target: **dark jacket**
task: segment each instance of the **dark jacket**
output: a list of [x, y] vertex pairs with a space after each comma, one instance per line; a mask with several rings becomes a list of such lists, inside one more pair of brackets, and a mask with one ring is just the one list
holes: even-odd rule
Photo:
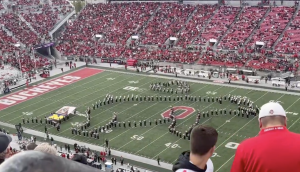
[[190, 157], [190, 152], [188, 151], [186, 151], [181, 154], [180, 155], [176, 162], [173, 166], [172, 171], [175, 172], [205, 172], [207, 167], [204, 168], [206, 169], [201, 169], [196, 166], [190, 162], [189, 155]]

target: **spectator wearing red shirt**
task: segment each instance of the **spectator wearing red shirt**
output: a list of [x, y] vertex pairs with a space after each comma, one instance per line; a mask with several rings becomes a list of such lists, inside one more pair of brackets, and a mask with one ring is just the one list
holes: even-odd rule
[[300, 135], [295, 133], [290, 132], [286, 127], [287, 123], [286, 113], [282, 106], [278, 103], [273, 102], [269, 102], [261, 107], [259, 114], [259, 125], [261, 130], [257, 136], [246, 140], [241, 143], [237, 149], [231, 170], [231, 172], [300, 172]]

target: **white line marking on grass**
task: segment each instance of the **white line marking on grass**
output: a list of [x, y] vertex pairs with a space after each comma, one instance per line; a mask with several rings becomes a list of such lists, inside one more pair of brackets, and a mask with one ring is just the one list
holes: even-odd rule
[[[159, 113], [163, 113], [161, 112], [165, 111], [165, 109], [161, 110], [160, 112], [156, 113], [153, 115], [147, 118], [147, 120], [156, 115]], [[202, 87], [194, 92], [193, 93], [193, 94], [196, 93], [204, 88], [206, 88], [208, 85], [207, 84], [203, 87]], [[121, 133], [115, 137], [110, 140], [114, 140], [114, 139], [119, 137], [121, 135], [129, 131], [128, 129], [127, 131], [126, 131], [122, 133]], [[133, 141], [134, 140], [132, 140], [128, 142], [118, 149], [119, 150], [123, 147], [127, 145]], [[156, 127], [157, 126], [155, 126], [151, 128], [142, 134], [141, 135], [145, 134], [146, 133]], [[173, 105], [179, 102], [177, 100], [176, 102], [171, 105]], [[219, 87], [217, 90], [221, 88], [223, 87]], [[197, 103], [195, 102], [191, 104]]]
[[[60, 92], [57, 94], [55, 94], [55, 95], [48, 98], [42, 98], [40, 97], [41, 95], [37, 97], [33, 98], [35, 99], [36, 98], [40, 98], [41, 100], [37, 102], [30, 104], [17, 110], [6, 114], [6, 115], [0, 117], [4, 117], [19, 111], [26, 108], [30, 107], [34, 105], [42, 102], [46, 100], [48, 101], [45, 105], [38, 108], [35, 108], [32, 112], [37, 110], [48, 106], [54, 103], [62, 101], [65, 97], [66, 98], [73, 96], [73, 94], [71, 94], [68, 96], [66, 96], [62, 99], [56, 99], [55, 101], [52, 99], [50, 99], [56, 96], [61, 95], [61, 94], [71, 90], [75, 88], [81, 87], [82, 86], [86, 84], [81, 84], [80, 86], [76, 87], [71, 87], [73, 88], [66, 90], [68, 91]], [[84, 91], [87, 89], [84, 89], [78, 92], [75, 93], [79, 93]], [[71, 83], [73, 84], [67, 85], [70, 86], [75, 83]], [[92, 81], [94, 81], [98, 80], [96, 79], [94, 80]], [[47, 103], [49, 102], [49, 99], [51, 103]], [[11, 121], [10, 119], [8, 122]], [[102, 84], [103, 83], [99, 84], [102, 85]], [[100, 78], [102, 78], [101, 76]], [[105, 82], [107, 82], [106, 80]], [[90, 83], [89, 81], [88, 83]], [[54, 89], [53, 91], [55, 91]], [[50, 93], [49, 91], [48, 93]]]
[[[100, 124], [104, 122], [107, 122], [105, 121], [110, 119], [112, 118], [107, 118], [109, 119], [103, 120], [97, 124], [93, 126], [90, 127], [95, 127], [95, 126]], [[134, 115], [129, 117], [130, 118], [125, 119], [125, 121], [129, 121], [127, 120], [130, 119], [135, 116], [142, 112], [141, 110], [139, 113], [138, 111], [138, 113]], [[120, 113], [125, 111], [131, 108], [133, 108], [133, 106], [130, 106], [130, 107], [120, 112]], [[151, 107], [161, 102], [162, 101], [157, 101], [156, 103], [151, 106]], [[138, 105], [140, 103], [146, 102], [144, 101], [138, 101]], [[155, 78], [155, 80], [151, 80], [151, 81], [146, 83], [146, 84], [152, 82], [156, 80]], [[157, 92], [159, 93], [152, 95], [155, 96], [157, 95], [161, 92]], [[209, 85], [205, 85], [203, 88], [207, 86]], [[121, 105], [119, 104], [121, 103], [117, 104], [115, 105]], [[190, 84], [192, 85], [195, 83]], [[147, 109], [150, 108], [149, 106]], [[146, 110], [145, 108], [143, 111]], [[122, 104], [124, 102], [123, 100]], [[100, 115], [102, 113], [101, 111]], [[98, 113], [97, 117], [99, 115]], [[140, 95], [142, 94], [137, 94]], [[145, 85], [144, 83], [143, 85]], [[127, 100], [126, 102], [128, 102]], [[131, 100], [130, 102], [132, 102]], [[153, 102], [152, 100], [151, 102]], [[110, 107], [109, 109], [111, 109]], [[148, 117], [147, 119], [149, 119]]]
[[[129, 131], [130, 130], [127, 130], [121, 133], [115, 137], [109, 140], [111, 141], [123, 134]], [[146, 120], [147, 120], [156, 115], [159, 113], [162, 113], [164, 111], [159, 111], [161, 112], [156, 113], [153, 115], [145, 119]], [[127, 120], [137, 115], [143, 111], [141, 111], [136, 114], [124, 120], [127, 121], [129, 121]], [[192, 93], [195, 93], [202, 89], [207, 87], [208, 85], [207, 84], [203, 87], [201, 87], [201, 88], [194, 92]], [[177, 101], [172, 104], [173, 105], [179, 102]], [[155, 102], [155, 105], [160, 102], [159, 100], [156, 104]], [[153, 106], [152, 104], [151, 108]], [[192, 84], [194, 84], [193, 82]], [[165, 112], [165, 109], [164, 110]]]
[[[99, 116], [99, 115], [108, 110], [111, 109], [120, 104], [121, 103], [115, 103], [113, 106], [105, 110], [100, 112], [99, 114], [95, 115], [94, 114], [92, 118]], [[139, 86], [143, 86], [150, 83], [151, 82], [155, 81], [155, 79], [152, 80], [141, 85]], [[110, 94], [120, 89], [121, 88], [117, 88], [117, 89], [110, 92], [107, 94]], [[64, 133], [64, 132], [69, 130], [72, 128], [68, 128], [68, 129], [62, 131], [59, 133]], [[105, 121], [112, 118], [108, 118], [105, 120], [103, 120], [99, 123], [105, 122], [107, 122]], [[133, 107], [131, 105], [130, 107], [124, 110], [124, 111]], [[127, 92], [131, 92], [130, 90], [128, 91], [127, 91], [123, 94], [129, 93]], [[95, 125], [91, 126], [90, 127], [90, 128], [95, 127]], [[87, 102], [89, 103], [93, 101], [96, 101], [94, 100]], [[120, 82], [124, 82], [122, 81], [124, 80], [120, 81]], [[86, 103], [82, 105], [88, 104]], [[124, 103], [124, 102], [125, 101], [121, 102]], [[73, 135], [72, 139], [74, 137]], [[142, 79], [144, 79], [143, 77]], [[126, 102], [128, 102], [127, 100]], [[51, 128], [53, 128], [52, 126]]]
[[[150, 145], [155, 142], [159, 139], [165, 135], [169, 133], [170, 132], [166, 132], [166, 133], [162, 135], [158, 138], [153, 141], [145, 146], [143, 148], [136, 152], [137, 153], [146, 148]], [[184, 124], [185, 121], [189, 120], [192, 116], [192, 115], [186, 119], [177, 126], [181, 126], [179, 125]], [[156, 156], [161, 154], [163, 152], [169, 148], [166, 148], [158, 154], [153, 157], [152, 158], [152, 159], [156, 157]], [[205, 107], [204, 109], [205, 109], [215, 104], [213, 103], [209, 104], [211, 105]], [[231, 91], [228, 93], [231, 93], [237, 89], [239, 88], [236, 88]], [[224, 87], [221, 87], [215, 90], [213, 91], [218, 91], [216, 90], [220, 89]], [[180, 140], [182, 139], [178, 139], [177, 141], [173, 143], [173, 144], [179, 141]], [[205, 122], [209, 120], [210, 118], [209, 119], [205, 121]], [[209, 96], [204, 96], [207, 97]], [[193, 102], [192, 104], [194, 104]], [[230, 106], [229, 104], [228, 106]]]
[[[255, 119], [256, 119], [257, 116], [254, 117], [249, 121], [245, 124], [239, 129], [224, 141], [216, 147], [215, 151], [222, 145], [231, 138], [236, 135], [239, 131], [245, 127], [252, 121]], [[261, 96], [256, 100], [253, 102], [256, 102], [267, 94], [269, 92], [267, 92]], [[285, 95], [283, 94], [282, 96], [277, 99], [279, 99]]]
[[[104, 90], [113, 85], [115, 85], [128, 79], [127, 77], [126, 79], [119, 81], [106, 87], [104, 87], [101, 89], [94, 92], [92, 92], [89, 94], [87, 94], [81, 98], [86, 97], [87, 97], [91, 95], [96, 93], [97, 92], [101, 90]], [[57, 102], [61, 101], [62, 99], [58, 99], [60, 100], [54, 101], [51, 103], [47, 104], [44, 106], [42, 106], [33, 110], [32, 112], [37, 111], [35, 110], [41, 109], [50, 105]], [[48, 113], [53, 112], [53, 110], [46, 112], [40, 115], [34, 117], [39, 117], [44, 115], [45, 114], [50, 114]], [[13, 120], [18, 119], [24, 116], [21, 116], [23, 115], [19, 116], [15, 118], [11, 119], [8, 121], [6, 122], [8, 123]], [[74, 95], [72, 94], [70, 94], [70, 95], [63, 98], [64, 99], [70, 97]], [[81, 105], [82, 106], [93, 101], [96, 101], [94, 100], [87, 102]], [[70, 104], [71, 102], [78, 101], [78, 99], [74, 99], [74, 101], [68, 102]], [[81, 90], [83, 91], [76, 92], [79, 93], [84, 91], [86, 90]], [[93, 87], [99, 86], [97, 85]], [[132, 77], [131, 75], [130, 79]], [[89, 88], [91, 88], [90, 86]]]
[[[259, 87], [255, 87], [255, 85], [249, 86], [243, 85], [229, 84], [223, 83], [219, 83], [209, 82], [209, 80], [198, 80], [194, 77], [195, 78], [180, 78], [182, 77], [178, 78], [183, 81], [192, 82], [196, 83], [207, 84], [217, 86], [222, 86], [230, 88], [238, 88], [250, 90], [249, 94], [253, 90], [257, 91], [268, 92], [285, 94], [290, 95], [300, 95], [300, 93], [296, 92], [286, 92], [284, 89], [280, 90], [275, 90], [267, 86], [264, 86], [264, 88]], [[132, 73], [132, 75], [146, 75], [150, 77], [153, 77], [165, 79], [173, 79], [175, 78], [171, 76], [172, 75], [168, 76], [160, 74], [154, 74], [148, 75], [144, 73]], [[121, 71], [117, 71], [108, 69], [104, 69], [107, 71], [119, 73], [128, 74], [128, 73]], [[98, 70], [100, 66], [96, 66]]]
[[[300, 120], [300, 116], [296, 121], [292, 123], [288, 129], [289, 129]], [[293, 106], [294, 104], [300, 100], [300, 98], [298, 98], [295, 102], [290, 105], [286, 110]]]
[[[42, 94], [36, 97], [34, 97], [34, 99], [36, 98], [40, 98], [43, 100], [41, 100], [37, 102], [31, 104], [27, 106], [23, 107], [19, 109], [5, 114], [6, 115], [4, 115], [0, 117], [4, 117], [14, 113], [31, 106], [39, 103], [45, 100], [48, 100], [56, 96], [74, 89], [75, 88], [77, 88], [90, 83], [95, 81], [99, 79], [100, 78], [106, 77], [107, 76], [113, 73], [108, 73], [110, 74], [104, 75], [96, 79], [92, 80], [88, 82], [84, 82], [84, 83], [77, 86], [71, 88], [63, 92], [59, 92], [59, 93], [52, 96], [48, 98], [44, 98], [42, 99], [41, 96], [45, 95], [46, 94]], [[101, 73], [97, 73], [97, 74], [89, 76], [89, 77], [83, 79], [83, 80], [91, 77]], [[54, 80], [63, 76], [66, 76], [64, 75], [57, 77], [53, 79]], [[51, 80], [47, 80], [47, 81], [40, 83], [40, 84], [51, 81]], [[73, 83], [69, 85], [66, 86], [72, 86], [70, 85], [75, 84]], [[82, 80], [78, 80], [80, 81], [76, 81], [78, 82], [82, 81]], [[10, 107], [6, 107], [8, 108], [12, 107], [11, 105]], [[28, 88], [24, 88], [25, 90]], [[69, 73], [70, 74], [73, 72]], [[48, 92], [49, 93], [52, 91]], [[23, 103], [25, 102], [20, 102]], [[53, 91], [55, 91], [54, 89]], [[2, 110], [4, 110], [3, 108]]]
[[[230, 157], [227, 161], [218, 168], [215, 172], [217, 172], [225, 165], [236, 155], [234, 153], [234, 155]], [[287, 110], [291, 107], [299, 100], [300, 100], [300, 98], [298, 99], [285, 110]], [[278, 100], [284, 96], [285, 94], [282, 95], [282, 96], [277, 99]], [[292, 125], [288, 128], [289, 129]]]
[[[217, 147], [216, 148], [215, 150], [217, 150], [217, 148], [221, 146], [223, 144], [229, 139], [234, 136], [237, 132], [243, 128], [256, 118], [255, 116], [254, 118], [253, 118], [243, 126], [237, 131], [234, 133], [223, 142]], [[267, 94], [268, 94], [268, 92], [264, 92], [266, 93], [264, 94], [256, 100], [253, 102], [256, 102]], [[215, 130], [221, 129], [219, 128], [226, 124], [226, 123], [227, 122], [223, 123], [224, 124], [220, 126]], [[280, 97], [280, 98], [284, 96], [284, 94]], [[175, 143], [180, 140], [180, 139], [175, 142]], [[161, 151], [158, 155], [162, 153]], [[234, 117], [237, 115], [232, 116]], [[232, 119], [231, 117], [230, 121]], [[165, 148], [164, 152], [166, 150]], [[229, 133], [228, 134], [229, 136]]]

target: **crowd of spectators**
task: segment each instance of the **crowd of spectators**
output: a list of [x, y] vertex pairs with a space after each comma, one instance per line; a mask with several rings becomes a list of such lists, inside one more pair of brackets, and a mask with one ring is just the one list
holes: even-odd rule
[[201, 34], [201, 36], [196, 39], [195, 38], [194, 44], [206, 45], [204, 44], [206, 44], [208, 40], [213, 39], [219, 40], [220, 37], [223, 36], [229, 27], [234, 21], [237, 15], [241, 9], [240, 7], [222, 6], [221, 6], [217, 12], [212, 18], [204, 30]]
[[49, 4], [45, 4], [40, 11], [36, 11], [32, 13], [31, 12], [27, 13], [22, 13], [22, 15], [26, 21], [30, 23], [33, 28], [40, 34], [43, 35], [47, 35], [52, 28], [58, 21], [58, 12], [54, 12], [50, 6]]
[[19, 50], [19, 48], [14, 45], [18, 42], [11, 36], [9, 36], [1, 27], [0, 34], [0, 45], [2, 53], [2, 54], [7, 53], [11, 54], [12, 53]]
[[[65, 30], [58, 39], [56, 49], [66, 56], [76, 56], [110, 58], [117, 58], [147, 60], [154, 60], [183, 63], [192, 63], [221, 66], [236, 67], [248, 66], [257, 69], [265, 68], [272, 70], [295, 70], [295, 64], [283, 65], [278, 66], [278, 61], [266, 60], [266, 48], [271, 48], [283, 30], [295, 11], [295, 7], [272, 7], [270, 11], [260, 26], [258, 24], [266, 13], [268, 7], [239, 7], [208, 5], [192, 5], [172, 3], [144, 3], [135, 2], [131, 3], [88, 4], [79, 14], [75, 20], [69, 22]], [[12, 32], [15, 38], [27, 46], [31, 47], [41, 42], [40, 36], [45, 36], [61, 18], [65, 14], [71, 11], [70, 3], [66, 1], [53, 0], [49, 3], [42, 4], [40, 0], [15, 0], [19, 7], [25, 7], [21, 14], [37, 33], [33, 32], [16, 14], [5, 12], [0, 17], [0, 22], [8, 31]], [[298, 47], [297, 39], [294, 35], [298, 33], [299, 12], [276, 47], [280, 53], [297, 53]], [[18, 42], [12, 37], [7, 35], [6, 30], [0, 30], [2, 52], [10, 53], [21, 50], [14, 45]], [[40, 59], [32, 61], [25, 52], [22, 56], [20, 68], [25, 71], [31, 70], [36, 66], [42, 66], [49, 63]], [[238, 53], [228, 53], [211, 51], [209, 46], [201, 55], [202, 47], [211, 39], [219, 40], [224, 35], [224, 39], [218, 44], [220, 49], [238, 50]], [[243, 53], [254, 53], [254, 47], [256, 41], [263, 41], [267, 45], [255, 51], [257, 53], [261, 53], [261, 59], [248, 59]], [[163, 45], [169, 37], [178, 37], [177, 45], [183, 48], [176, 48]], [[134, 39], [128, 46], [127, 40], [134, 35], [138, 35], [137, 44], [157, 45], [148, 47], [137, 46]], [[258, 29], [247, 45], [243, 44], [255, 29]], [[14, 65], [20, 64], [16, 57], [9, 57]], [[191, 44], [201, 46], [198, 48], [189, 49]], [[230, 31], [226, 32], [230, 25]], [[245, 45], [245, 51], [241, 48]]]
[[245, 67], [249, 67], [253, 69], [259, 70], [274, 71], [283, 71], [288, 72], [286, 71], [294, 72], [298, 70], [299, 65], [298, 61], [292, 61], [285, 59], [281, 58], [275, 58], [273, 59], [267, 58], [264, 56], [254, 56], [251, 60], [246, 63]]
[[186, 46], [191, 44], [194, 39], [196, 39], [200, 32], [205, 26], [206, 21], [213, 15], [216, 10], [218, 6], [216, 5], [197, 5], [196, 8], [197, 10], [192, 17], [185, 26], [185, 27], [177, 36], [179, 40], [177, 44], [178, 45], [182, 47], [186, 48]]
[[[297, 54], [300, 50], [300, 29], [299, 31], [300, 25], [299, 27], [300, 21], [300, 12], [298, 11], [295, 17], [291, 22], [289, 26], [285, 32], [284, 33], [282, 38], [279, 42], [275, 48], [276, 51], [282, 53]], [[296, 57], [298, 57], [297, 55]]]
[[236, 50], [241, 47], [252, 32], [258, 25], [259, 21], [261, 21], [267, 10], [267, 8], [265, 7], [245, 7], [240, 15], [238, 19], [231, 28], [227, 34], [222, 40], [220, 44], [219, 44], [222, 49]]
[[247, 47], [252, 47], [255, 45], [256, 41], [260, 41], [264, 43], [266, 48], [272, 48], [273, 45], [285, 28], [287, 24], [291, 18], [296, 8], [292, 7], [273, 7], [269, 13], [256, 31], [249, 42], [248, 43]]
[[131, 49], [126, 49], [123, 55], [124, 58], [130, 59], [132, 58], [142, 60], [154, 60], [159, 61], [172, 62], [187, 63], [191, 64], [197, 61], [199, 57], [200, 53], [199, 51], [193, 51], [170, 49], [164, 49], [166, 50], [158, 49], [157, 49], [137, 48], [129, 48]]
[[243, 67], [248, 58], [244, 57], [243, 59], [243, 57], [234, 52], [214, 52], [209, 49], [202, 55], [202, 56], [199, 61], [198, 64], [207, 65], [218, 66], [237, 67]]
[[27, 26], [25, 22], [21, 21], [17, 14], [11, 13], [5, 13], [0, 16], [0, 24], [2, 24], [10, 31], [11, 31], [18, 40], [22, 40], [22, 43], [27, 45], [30, 47], [40, 43], [40, 40], [36, 34]]
[[176, 36], [176, 35], [184, 25], [188, 18], [193, 12], [196, 8], [196, 6], [190, 5], [182, 5], [174, 3], [164, 3], [160, 5], [159, 9], [152, 20], [151, 20], [141, 34], [142, 44], [164, 44], [167, 39], [172, 36]]
[[129, 37], [133, 35], [137, 35], [139, 30], [141, 30], [145, 25], [145, 24], [150, 18], [158, 7], [160, 3], [124, 3], [118, 12], [117, 17], [116, 15], [114, 19], [112, 22], [110, 27], [105, 30], [105, 35], [104, 39], [101, 39], [100, 42], [111, 43], [113, 43], [125, 45]]
[[8, 0], [11, 2], [19, 6], [30, 6], [39, 5], [40, 4], [40, 0]]

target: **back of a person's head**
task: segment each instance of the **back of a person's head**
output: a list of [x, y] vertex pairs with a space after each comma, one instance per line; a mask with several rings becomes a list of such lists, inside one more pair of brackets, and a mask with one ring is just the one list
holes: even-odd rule
[[261, 107], [259, 114], [259, 119], [258, 117], [259, 123], [259, 127], [261, 128], [265, 128], [277, 126], [287, 126], [286, 113], [283, 107], [277, 102], [270, 102], [265, 104]]
[[34, 143], [30, 143], [26, 146], [26, 150], [33, 150], [38, 146]]
[[212, 127], [203, 125], [195, 126], [191, 133], [191, 140], [190, 144], [191, 148], [191, 153], [199, 156], [203, 156], [207, 154], [212, 155], [214, 151], [214, 148], [216, 144], [218, 138], [218, 134], [216, 130]]
[[36, 151], [40, 151], [46, 153], [52, 154], [53, 155], [57, 155], [57, 150], [53, 147], [47, 143], [42, 143], [38, 145], [34, 150]]
[[8, 135], [2, 132], [0, 132], [0, 164], [8, 157], [9, 153], [9, 145], [12, 140], [12, 138]]
[[72, 160], [83, 164], [87, 164], [87, 158], [84, 154], [78, 153], [77, 153], [73, 155]]

